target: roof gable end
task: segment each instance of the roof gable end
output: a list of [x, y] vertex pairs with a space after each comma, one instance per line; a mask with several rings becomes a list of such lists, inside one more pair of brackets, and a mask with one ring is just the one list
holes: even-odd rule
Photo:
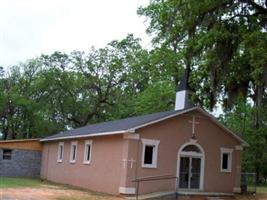
[[136, 117], [134, 117], [118, 120], [96, 124], [91, 125], [79, 128], [69, 131], [61, 132], [57, 134], [50, 136], [40, 140], [41, 142], [47, 141], [60, 140], [65, 139], [80, 138], [98, 136], [112, 135], [117, 134], [132, 133], [139, 129], [153, 124], [158, 123], [171, 118], [196, 110], [205, 116], [207, 116], [210, 120], [221, 128], [227, 133], [231, 136], [238, 140], [243, 146], [249, 146], [249, 144], [240, 137], [232, 132], [231, 130], [227, 128], [223, 125], [214, 117], [203, 109], [199, 107], [193, 107], [187, 109], [175, 111], [170, 111], [158, 113]]
[[215, 124], [221, 128], [232, 137], [238, 140], [242, 145], [243, 146], [249, 146], [249, 144], [239, 136], [237, 135], [221, 123], [213, 116], [207, 112], [203, 109], [199, 107], [192, 107], [194, 108], [187, 109], [181, 112], [170, 115], [160, 119], [143, 124], [139, 126], [134, 127], [126, 131], [131, 132], [135, 132], [135, 130], [148, 126], [153, 124], [158, 123], [171, 118], [196, 110], [200, 112], [202, 114], [207, 117], [211, 120], [211, 122]]

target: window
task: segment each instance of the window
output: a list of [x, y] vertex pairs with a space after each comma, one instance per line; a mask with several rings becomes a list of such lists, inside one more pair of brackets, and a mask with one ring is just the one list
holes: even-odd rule
[[192, 144], [188, 145], [185, 147], [184, 147], [182, 151], [185, 152], [190, 152], [201, 153], [200, 149], [195, 145], [190, 145]]
[[232, 166], [232, 155], [233, 149], [221, 148], [221, 172], [231, 172]]
[[86, 142], [85, 140], [84, 155], [84, 164], [90, 164], [91, 160], [92, 145], [92, 140], [87, 140]]
[[60, 162], [64, 161], [63, 160], [64, 154], [64, 142], [60, 142], [58, 146], [58, 157], [57, 161]]
[[3, 149], [3, 160], [11, 160], [12, 154], [12, 150], [8, 149]]
[[145, 147], [144, 163], [144, 164], [148, 164], [152, 165], [153, 163], [153, 153], [155, 146], [151, 146], [147, 145]]
[[76, 162], [77, 150], [77, 142], [71, 142], [70, 157], [70, 163], [75, 163]]
[[142, 160], [142, 167], [147, 168], [157, 168], [157, 162], [158, 146], [160, 142], [159, 140], [143, 139], [142, 140], [143, 145]]

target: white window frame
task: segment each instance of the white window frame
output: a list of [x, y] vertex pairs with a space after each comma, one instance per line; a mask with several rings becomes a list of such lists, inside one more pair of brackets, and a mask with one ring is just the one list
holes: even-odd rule
[[[78, 145], [77, 141], [73, 141], [72, 143], [71, 141], [70, 150], [70, 161], [68, 162], [72, 163], [75, 163], [77, 158]], [[73, 159], [73, 146], [76, 146], [75, 157], [75, 159]]]
[[[58, 145], [58, 153], [57, 162], [61, 163], [62, 161], [63, 163], [64, 155], [64, 142], [59, 142]], [[60, 158], [61, 152], [60, 151], [62, 145], [62, 158]]]
[[[83, 163], [86, 164], [90, 164], [91, 163], [92, 151], [92, 140], [87, 140], [85, 141], [84, 150], [84, 159]], [[86, 147], [90, 146], [90, 151], [89, 160], [87, 160], [88, 154], [88, 148]]]
[[[229, 173], [232, 172], [232, 157], [233, 149], [229, 148], [221, 148], [221, 157], [220, 168], [221, 172], [225, 172]], [[228, 164], [227, 168], [228, 167], [227, 169], [223, 169], [223, 154], [228, 154]]]
[[[158, 146], [160, 142], [160, 140], [148, 139], [141, 139], [143, 145], [142, 156], [142, 167], [145, 168], [157, 168], [157, 164], [158, 150]], [[145, 164], [145, 150], [146, 146], [151, 146], [155, 147], [153, 149], [152, 161], [152, 164]]]

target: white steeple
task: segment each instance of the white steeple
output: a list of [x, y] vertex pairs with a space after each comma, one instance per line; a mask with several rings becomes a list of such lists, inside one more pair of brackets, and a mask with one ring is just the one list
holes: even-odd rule
[[191, 92], [188, 82], [189, 72], [187, 69], [179, 84], [177, 88], [176, 95], [175, 106], [175, 110], [179, 110], [187, 108], [191, 106], [192, 106], [192, 102], [190, 101], [192, 93], [192, 90]]

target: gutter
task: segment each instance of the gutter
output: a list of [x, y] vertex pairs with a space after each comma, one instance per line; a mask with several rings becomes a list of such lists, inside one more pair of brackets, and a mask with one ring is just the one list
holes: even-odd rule
[[59, 140], [72, 139], [80, 138], [91, 137], [99, 136], [114, 135], [128, 133], [130, 133], [126, 130], [121, 130], [121, 131], [105, 132], [103, 132], [91, 134], [82, 135], [72, 136], [58, 137], [54, 138], [40, 139], [40, 142], [53, 141]]

